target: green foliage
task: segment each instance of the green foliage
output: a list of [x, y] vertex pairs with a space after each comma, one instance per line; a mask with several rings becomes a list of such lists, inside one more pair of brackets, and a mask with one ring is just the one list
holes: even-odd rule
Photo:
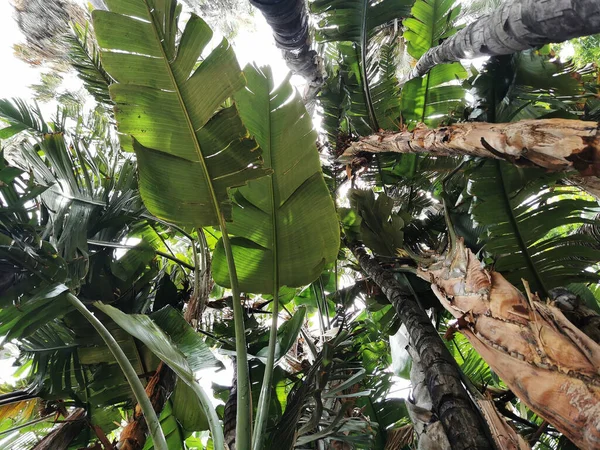
[[30, 130], [41, 133], [49, 133], [49, 128], [42, 118], [42, 114], [37, 104], [33, 107], [27, 105], [24, 101], [17, 99], [11, 101], [3, 99], [0, 102], [0, 119], [8, 124], [8, 126], [0, 129], [0, 139], [7, 139], [16, 134], [25, 130], [30, 131]]
[[[233, 193], [233, 222], [228, 226], [240, 287], [243, 291], [271, 294], [281, 286], [297, 287], [311, 283], [322, 271], [325, 265], [335, 260], [339, 246], [339, 232], [333, 202], [323, 179], [316, 144], [316, 135], [304, 106], [287, 81], [275, 89], [270, 71], [247, 66], [245, 70], [249, 90], [241, 91], [235, 97], [242, 118], [262, 149], [266, 168], [272, 171], [271, 176], [250, 182]], [[214, 253], [213, 274], [216, 282], [225, 286], [230, 286], [223, 246], [220, 240]], [[275, 279], [279, 286], [273, 285]]]
[[583, 114], [586, 101], [595, 94], [597, 87], [596, 74], [597, 70], [592, 67], [578, 68], [572, 63], [562, 63], [546, 52], [534, 51], [527, 51], [515, 55], [492, 58], [474, 78], [471, 82], [473, 93], [477, 101], [476, 107], [470, 116], [472, 119], [493, 122], [511, 122], [520, 120], [559, 117], [575, 119]]
[[151, 7], [147, 0], [134, 2], [108, 2], [109, 11], [94, 10], [94, 25], [104, 67], [115, 81], [109, 88], [112, 100], [116, 105], [116, 118], [123, 148], [135, 150], [139, 166], [141, 195], [148, 210], [160, 218], [177, 223], [199, 227], [219, 224], [221, 213], [230, 220], [231, 209], [227, 193], [228, 188], [241, 185], [268, 172], [257, 167], [260, 162], [255, 142], [248, 138], [235, 106], [220, 108], [233, 94], [244, 86], [244, 78], [230, 46], [225, 40], [195, 68], [201, 53], [212, 37], [212, 30], [198, 17], [192, 14], [180, 39], [176, 42], [177, 27], [180, 9], [173, 0]]
[[[400, 121], [400, 90], [396, 73], [396, 69], [398, 38], [394, 35], [384, 36], [373, 41], [369, 46], [365, 60], [366, 68], [364, 73], [362, 72], [361, 47], [352, 43], [338, 43], [340, 54], [340, 70], [345, 79], [344, 87], [348, 98], [348, 108], [346, 114], [354, 134], [367, 135], [378, 129], [393, 130], [398, 128]], [[370, 112], [371, 107], [376, 122], [373, 123]], [[369, 90], [369, 95], [365, 98], [365, 88]]]
[[78, 75], [84, 83], [85, 87], [98, 103], [110, 106], [112, 105], [109, 93], [108, 87], [113, 81], [103, 68], [98, 48], [88, 24], [85, 28], [78, 24], [74, 23], [72, 33], [65, 38], [70, 47], [68, 56], [70, 65], [77, 71]]
[[593, 248], [591, 237], [574, 231], [561, 232], [560, 228], [570, 224], [577, 225], [593, 222], [598, 209], [597, 202], [587, 199], [575, 188], [557, 184], [558, 175], [543, 176], [539, 171], [520, 169], [503, 162], [491, 161], [482, 165], [471, 173], [469, 193], [474, 197], [472, 209], [473, 219], [486, 227], [485, 250], [494, 256], [494, 268], [518, 287], [525, 278], [534, 290], [545, 296], [550, 288], [580, 282], [598, 282], [598, 275], [586, 270], [600, 260], [600, 250]]
[[365, 34], [370, 38], [382, 27], [404, 17], [408, 16], [413, 0], [385, 0], [381, 1], [369, 0], [317, 0], [310, 3], [310, 11], [319, 18], [318, 29], [316, 36], [319, 41], [343, 41], [360, 42]]
[[[153, 320], [145, 315], [128, 315], [113, 307], [97, 302], [95, 306], [110, 317], [122, 328], [145, 344], [151, 351], [174, 371], [182, 381], [186, 383], [197, 396], [203, 411], [209, 422], [213, 438], [217, 442], [223, 442], [222, 430], [209, 398], [195, 379], [194, 370], [205, 367], [214, 367], [216, 361], [201, 339], [176, 311], [168, 307], [156, 313]], [[204, 348], [204, 359], [202, 354], [197, 352], [199, 346]], [[165, 329], [156, 324], [161, 321]]]
[[393, 212], [394, 200], [381, 192], [376, 199], [373, 190], [351, 190], [350, 195], [352, 210], [341, 210], [342, 218], [347, 236], [354, 240], [360, 240], [377, 254], [385, 256], [395, 256], [399, 250], [404, 247], [404, 235], [403, 230], [407, 216], [400, 213]]
[[[457, 81], [467, 76], [466, 72], [460, 63], [436, 65], [428, 74], [423, 77], [411, 80], [404, 84], [402, 89], [401, 104], [402, 114], [406, 124], [410, 127], [414, 127], [418, 123], [424, 123], [429, 126], [437, 126], [440, 122], [460, 109], [464, 101], [465, 90]], [[417, 0], [411, 11], [411, 17], [404, 20], [403, 25], [407, 28], [403, 35], [406, 41], [408, 53], [417, 60], [430, 48], [438, 45], [440, 41], [454, 34], [457, 30], [455, 23], [461, 7], [453, 7], [454, 0]]]

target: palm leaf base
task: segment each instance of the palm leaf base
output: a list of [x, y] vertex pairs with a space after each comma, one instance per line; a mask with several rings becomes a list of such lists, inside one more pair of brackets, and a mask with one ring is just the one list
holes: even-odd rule
[[458, 240], [453, 250], [427, 269], [420, 268], [419, 276], [432, 283], [432, 288], [445, 308], [458, 319], [456, 326], [509, 388], [537, 414], [553, 425], [581, 448], [600, 448], [600, 346], [570, 323], [557, 306], [542, 302], [536, 295], [529, 292], [527, 298], [500, 274], [483, 268], [473, 253], [466, 248], [462, 240]]
[[584, 176], [600, 176], [600, 128], [597, 122], [593, 122], [563, 119], [545, 119], [543, 120], [525, 120], [513, 123], [498, 124], [479, 122], [462, 123], [430, 129], [422, 125], [411, 131], [384, 132], [365, 137], [350, 146], [344, 153], [343, 157], [353, 157], [360, 152], [379, 153], [383, 152], [414, 153], [424, 152], [440, 156], [470, 156], [503, 159], [518, 165], [539, 167], [553, 172], [566, 171], [577, 171]]

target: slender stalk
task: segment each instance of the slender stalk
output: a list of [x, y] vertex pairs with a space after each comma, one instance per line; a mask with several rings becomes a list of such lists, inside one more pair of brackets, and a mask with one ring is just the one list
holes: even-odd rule
[[67, 293], [67, 299], [90, 323], [102, 338], [120, 366], [126, 378], [143, 413], [156, 450], [169, 450], [158, 418], [141, 382], [129, 360], [119, 345], [114, 338], [106, 328], [87, 308], [77, 297], [70, 293]]
[[251, 427], [252, 417], [248, 361], [245, 334], [245, 330], [243, 312], [240, 300], [240, 295], [237, 275], [230, 241], [227, 233], [224, 215], [219, 216], [223, 243], [228, 267], [232, 292], [237, 365], [237, 383], [236, 446], [236, 450], [250, 450], [251, 446]]
[[200, 400], [203, 410], [207, 418], [213, 441], [213, 448], [218, 450], [225, 449], [223, 429], [221, 425], [215, 409], [213, 408], [211, 400], [201, 386], [195, 381], [191, 386], [192, 389], [196, 394]]
[[257, 410], [257, 415], [252, 444], [252, 450], [261, 450], [263, 445], [269, 412], [272, 379], [275, 366], [275, 351], [277, 340], [278, 316], [279, 303], [278, 296], [278, 289], [274, 291], [273, 300], [273, 307], [272, 320], [270, 332], [267, 359]]

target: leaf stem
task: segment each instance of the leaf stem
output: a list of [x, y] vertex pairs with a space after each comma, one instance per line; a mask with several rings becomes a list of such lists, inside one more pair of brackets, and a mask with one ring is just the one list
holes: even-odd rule
[[111, 334], [95, 315], [91, 313], [83, 303], [73, 294], [67, 292], [67, 299], [75, 309], [77, 309], [91, 324], [102, 338], [120, 366], [126, 378], [143, 413], [156, 450], [168, 450], [168, 448], [162, 428], [159, 420], [140, 380], [129, 360], [119, 345]]
[[257, 415], [252, 444], [252, 450], [261, 450], [263, 445], [269, 412], [272, 380], [275, 366], [275, 353], [277, 341], [278, 317], [279, 304], [278, 293], [278, 288], [274, 291], [273, 298], [273, 303], [272, 320], [269, 339], [267, 359], [257, 410]]
[[252, 433], [251, 426], [252, 419], [251, 400], [248, 361], [245, 334], [244, 316], [240, 300], [240, 296], [238, 280], [233, 255], [231, 244], [227, 233], [225, 220], [223, 215], [219, 214], [220, 227], [222, 235], [222, 240], [227, 262], [232, 292], [236, 349], [237, 367], [237, 404], [236, 427], [236, 450], [250, 450], [251, 446], [251, 437]]
[[211, 400], [197, 381], [189, 385], [199, 398], [200, 402], [208, 421], [213, 441], [213, 448], [219, 450], [225, 450], [223, 429], [221, 425], [215, 409], [213, 408]]

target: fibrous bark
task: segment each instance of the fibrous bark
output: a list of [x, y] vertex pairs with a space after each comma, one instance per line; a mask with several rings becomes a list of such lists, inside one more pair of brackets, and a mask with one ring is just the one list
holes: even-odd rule
[[440, 420], [453, 450], [464, 449], [490, 449], [495, 447], [489, 439], [483, 420], [477, 411], [462, 383], [460, 372], [448, 350], [438, 335], [429, 318], [411, 296], [405, 293], [401, 286], [392, 274], [382, 268], [375, 259], [370, 257], [361, 245], [349, 244], [350, 249], [358, 260], [363, 270], [381, 289], [395, 309], [408, 332], [410, 344], [420, 359], [427, 386], [432, 402], [432, 409]]
[[66, 450], [71, 442], [78, 436], [86, 425], [86, 411], [82, 408], [76, 408], [66, 417], [65, 421], [56, 428], [33, 447], [32, 450]]
[[504, 159], [518, 165], [540, 167], [552, 172], [565, 171], [576, 171], [583, 176], [600, 175], [600, 125], [596, 122], [561, 119], [544, 119], [542, 120], [525, 120], [517, 122], [496, 124], [480, 122], [458, 123], [453, 125], [431, 129], [423, 125], [416, 127], [413, 131], [383, 132], [365, 137], [351, 145], [344, 153], [343, 157], [352, 157], [361, 152], [377, 153], [386, 152], [409, 153], [428, 153], [441, 156], [471, 156]]
[[412, 423], [414, 428], [414, 432], [417, 436], [417, 450], [448, 450], [451, 448], [442, 424], [439, 419], [432, 410], [432, 401], [428, 389], [425, 371], [423, 367], [419, 356], [409, 344], [408, 351], [412, 360], [410, 375], [410, 379], [412, 388], [411, 396], [405, 403]]
[[600, 3], [596, 0], [514, 0], [504, 4], [499, 8], [475, 21], [439, 45], [428, 50], [419, 60], [407, 79], [421, 77], [438, 64], [486, 56], [510, 54], [549, 43], [560, 42], [577, 37], [600, 33]]
[[457, 327], [509, 388], [537, 414], [553, 425], [578, 446], [584, 449], [600, 448], [600, 346], [573, 325], [555, 305], [543, 303], [533, 293], [526, 297], [498, 273], [486, 270], [460, 239], [451, 251], [429, 267], [419, 269], [419, 275], [431, 283], [434, 292], [445, 308], [458, 319]]
[[308, 17], [305, 0], [250, 0], [251, 4], [260, 10], [271, 27], [277, 46], [282, 50], [285, 61], [292, 72], [300, 75], [306, 79], [310, 90], [320, 89], [324, 81], [324, 69], [320, 58], [315, 51], [311, 49], [311, 41], [309, 32]]
[[[173, 391], [177, 378], [174, 372], [168, 366], [161, 362], [158, 366], [155, 373], [150, 379], [146, 387], [146, 393], [150, 399], [155, 412], [160, 413], [169, 397]], [[148, 427], [139, 404], [135, 407], [133, 420], [124, 428], [119, 437], [120, 442], [118, 447], [122, 450], [141, 450], [145, 444], [148, 431]]]

